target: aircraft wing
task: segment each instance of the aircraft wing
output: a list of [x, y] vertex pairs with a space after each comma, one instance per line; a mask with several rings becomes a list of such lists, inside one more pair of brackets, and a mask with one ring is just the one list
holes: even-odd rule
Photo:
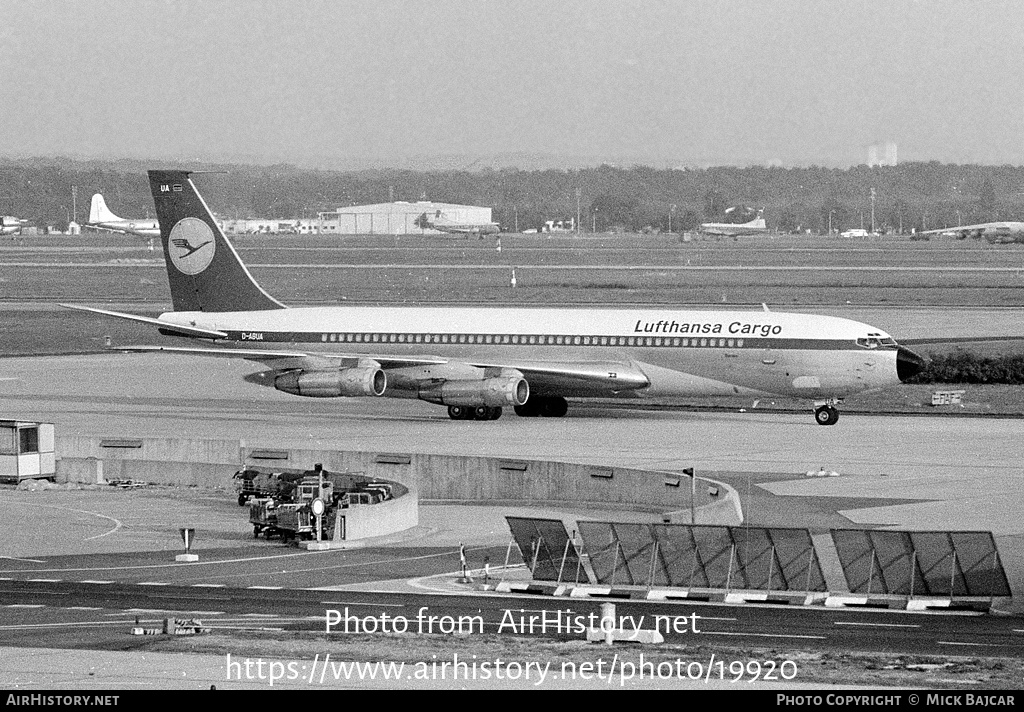
[[985, 223], [981, 224], [977, 224], [964, 226], [950, 227], [925, 231], [918, 233], [924, 235], [932, 234], [955, 233], [959, 234], [964, 232], [964, 234], [981, 231], [993, 228], [1001, 227], [1003, 223]]
[[113, 347], [113, 350], [131, 353], [147, 353], [160, 352], [209, 357], [235, 358], [264, 363], [278, 370], [301, 368], [324, 370], [354, 365], [358, 361], [374, 361], [384, 370], [425, 365], [433, 365], [446, 363], [451, 360], [437, 357], [398, 357], [356, 353], [316, 353], [298, 350], [284, 350], [204, 347], [185, 347], [154, 345], [130, 345]]
[[467, 360], [469, 365], [485, 368], [500, 368], [517, 370], [522, 373], [535, 391], [540, 391], [547, 387], [557, 390], [568, 388], [575, 390], [616, 391], [637, 390], [651, 385], [648, 377], [634, 364], [622, 361], [519, 361], [514, 359], [502, 362], [494, 362]]
[[[628, 362], [608, 361], [568, 361], [451, 359], [434, 356], [398, 356], [383, 354], [309, 352], [298, 350], [286, 350], [146, 345], [113, 347], [119, 351], [137, 353], [159, 352], [208, 357], [236, 358], [263, 363], [278, 372], [297, 369], [328, 370], [372, 363], [386, 371], [427, 366], [453, 366], [453, 377], [465, 373], [465, 366], [474, 369], [503, 369], [519, 371], [536, 391], [570, 389], [575, 391], [616, 392], [642, 389], [650, 384], [649, 379], [638, 367]], [[424, 377], [424, 381], [444, 380], [443, 369]], [[415, 370], [408, 376], [416, 380]]]
[[85, 223], [83, 227], [95, 230], [143, 238], [154, 238], [159, 236], [159, 228], [140, 228], [134, 229], [113, 227], [91, 223]]

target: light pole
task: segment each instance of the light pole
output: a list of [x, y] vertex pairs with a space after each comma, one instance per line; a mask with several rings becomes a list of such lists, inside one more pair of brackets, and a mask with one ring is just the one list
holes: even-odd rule
[[958, 217], [958, 227], [962, 227], [961, 210], [957, 210], [955, 211]]
[[836, 210], [834, 209], [830, 209], [828, 217], [828, 233], [831, 237], [832, 231], [832, 217]]
[[672, 217], [675, 211], [677, 206], [674, 204], [670, 204], [670, 210], [668, 216], [668, 232], [672, 234]]
[[580, 208], [581, 194], [581, 190], [578, 186], [575, 191], [576, 203], [576, 216], [575, 229], [577, 236], [580, 234], [580, 225], [581, 215]]
[[690, 502], [691, 508], [691, 525], [696, 524], [695, 519], [695, 482], [696, 480], [693, 468], [686, 468], [682, 470], [684, 475], [690, 478], [691, 482]]

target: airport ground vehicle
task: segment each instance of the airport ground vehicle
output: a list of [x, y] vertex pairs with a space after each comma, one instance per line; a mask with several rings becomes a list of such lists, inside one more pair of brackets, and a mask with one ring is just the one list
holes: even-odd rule
[[294, 486], [293, 482], [306, 474], [266, 470], [262, 468], [245, 468], [235, 473], [233, 477], [237, 482], [238, 502], [239, 506], [244, 506], [250, 499], [271, 497], [281, 500], [285, 498]]
[[285, 540], [300, 538], [310, 539], [315, 537], [316, 517], [313, 511], [313, 502], [320, 497], [326, 504], [323, 520], [323, 531], [328, 532], [333, 528], [334, 512], [333, 484], [325, 477], [321, 487], [320, 476], [306, 476], [299, 480], [290, 481], [290, 494], [285, 497], [286, 501], [273, 497], [258, 497], [250, 500], [250, 522], [254, 528], [254, 536], [258, 537], [262, 531], [265, 537], [279, 535]]
[[253, 467], [240, 470], [234, 477], [240, 481], [239, 504], [249, 503], [249, 521], [257, 538], [262, 532], [266, 538], [281, 536], [283, 540], [316, 538], [316, 516], [314, 512], [314, 500], [322, 500], [324, 504], [321, 538], [330, 539], [337, 512], [354, 505], [376, 504], [396, 496], [394, 483], [376, 480], [359, 473], [338, 473], [319, 470], [298, 470], [276, 471]]

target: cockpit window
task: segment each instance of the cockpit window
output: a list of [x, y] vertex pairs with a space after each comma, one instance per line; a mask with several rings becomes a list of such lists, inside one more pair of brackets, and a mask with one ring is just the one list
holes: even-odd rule
[[883, 346], [897, 346], [895, 340], [890, 337], [882, 335], [878, 333], [869, 333], [866, 337], [862, 337], [857, 339], [858, 346], [869, 349], [874, 349]]

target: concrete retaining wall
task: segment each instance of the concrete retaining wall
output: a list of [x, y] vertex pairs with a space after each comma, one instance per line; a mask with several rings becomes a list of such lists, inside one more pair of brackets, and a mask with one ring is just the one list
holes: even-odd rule
[[[231, 475], [243, 465], [289, 468], [311, 468], [319, 462], [328, 470], [362, 472], [368, 476], [400, 482], [408, 488], [414, 499], [469, 501], [521, 501], [582, 503], [652, 507], [661, 510], [681, 510], [690, 506], [690, 489], [684, 476], [621, 468], [608, 468], [570, 463], [497, 458], [304, 449], [278, 449], [272, 451], [238, 441], [171, 438], [146, 438], [118, 441], [114, 438], [72, 436], [57, 438], [58, 480], [93, 481], [98, 467], [106, 479], [135, 479], [153, 483], [234, 489]], [[704, 486], [697, 486], [697, 507], [716, 502], [718, 510], [732, 522], [735, 504], [723, 504], [736, 494], [725, 487], [720, 498], [710, 498]], [[261, 455], [277, 455], [270, 459], [254, 457]]]
[[339, 538], [338, 532], [341, 516], [345, 519], [344, 540], [355, 540], [386, 535], [405, 530], [418, 525], [418, 502], [414, 494], [410, 492], [398, 498], [372, 505], [358, 505], [337, 511], [335, 540]]
[[[422, 499], [464, 501], [491, 501], [495, 500], [619, 504], [674, 509], [689, 508], [689, 488], [684, 477], [682, 486], [665, 486], [666, 476], [660, 473], [622, 468], [608, 468], [570, 463], [496, 458], [397, 453], [308, 450], [289, 449], [287, 460], [266, 461], [246, 460], [247, 464], [287, 467], [312, 467], [312, 463], [321, 462], [327, 470], [362, 472], [369, 476], [401, 482]], [[697, 506], [712, 502], [702, 487], [698, 486]], [[243, 453], [247, 458], [252, 450]]]

